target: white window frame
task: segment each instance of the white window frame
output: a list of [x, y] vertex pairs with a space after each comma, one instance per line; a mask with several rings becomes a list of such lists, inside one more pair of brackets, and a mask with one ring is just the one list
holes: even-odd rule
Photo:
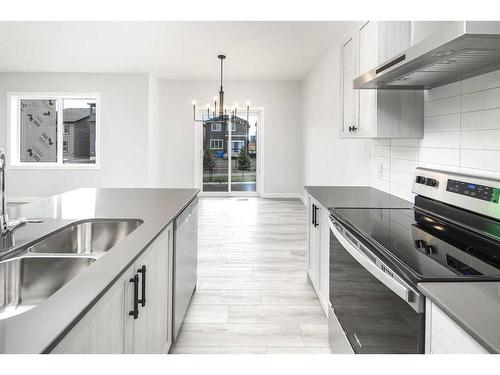
[[211, 124], [211, 130], [214, 132], [219, 132], [223, 129], [222, 128], [220, 123], [213, 123], [215, 124]]
[[[223, 148], [223, 139], [210, 139], [210, 149], [217, 150], [222, 150]], [[216, 141], [219, 145], [220, 143], [220, 147], [212, 147], [213, 143], [215, 143]]]
[[[94, 169], [100, 169], [100, 125], [101, 115], [100, 94], [87, 92], [79, 93], [51, 92], [9, 92], [7, 95], [7, 137], [8, 145], [7, 150], [8, 166], [12, 169]], [[57, 121], [57, 141], [59, 146], [57, 152], [57, 162], [21, 162], [20, 157], [20, 100], [38, 100], [42, 100], [53, 99], [57, 100], [66, 99], [84, 99], [95, 100], [96, 104], [96, 110], [95, 115], [96, 123], [95, 146], [95, 163], [90, 164], [76, 163], [63, 163], [63, 139], [64, 133], [63, 112], [62, 108], [58, 108]]]

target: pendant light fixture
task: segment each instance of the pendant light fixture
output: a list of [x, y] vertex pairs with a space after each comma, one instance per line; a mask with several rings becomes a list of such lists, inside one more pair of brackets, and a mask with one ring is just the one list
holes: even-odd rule
[[[207, 104], [206, 109], [206, 118], [198, 119], [196, 117], [196, 101], [192, 101], [193, 111], [193, 120], [196, 122], [201, 122], [207, 124], [236, 124], [241, 123], [245, 120], [237, 116], [238, 106], [236, 103], [231, 110], [229, 116], [227, 113], [227, 109], [224, 104], [223, 75], [223, 64], [226, 57], [225, 55], [218, 55], [218, 59], [220, 60], [220, 85], [219, 96], [214, 96], [214, 107], [210, 109], [210, 104]], [[246, 123], [248, 123], [249, 117], [249, 108], [250, 104], [248, 101], [246, 104]]]

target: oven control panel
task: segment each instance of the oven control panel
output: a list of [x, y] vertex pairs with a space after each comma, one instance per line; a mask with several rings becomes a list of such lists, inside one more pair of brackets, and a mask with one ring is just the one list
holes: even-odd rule
[[462, 195], [495, 203], [499, 203], [500, 193], [500, 189], [489, 186], [482, 185], [469, 182], [456, 180], [452, 179], [448, 179], [446, 189], [447, 191]]
[[471, 175], [448, 171], [440, 171], [419, 167], [416, 168], [413, 181], [412, 192], [420, 197], [424, 197], [435, 200], [489, 217], [500, 220], [500, 179], [496, 179]]

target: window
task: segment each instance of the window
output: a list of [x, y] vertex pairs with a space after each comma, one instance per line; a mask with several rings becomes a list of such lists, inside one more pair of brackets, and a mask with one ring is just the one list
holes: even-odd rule
[[232, 147], [232, 152], [237, 153], [241, 152], [240, 151], [244, 146], [245, 142], [242, 140], [233, 140], [235, 141], [231, 141]]
[[212, 124], [212, 131], [221, 131], [221, 124]]
[[40, 94], [13, 94], [9, 95], [10, 109], [10, 146], [9, 153], [11, 166], [26, 168], [98, 168], [99, 112], [99, 94], [86, 95], [74, 95]]
[[213, 149], [222, 149], [223, 147], [223, 140], [221, 139], [210, 139], [210, 148]]
[[231, 126], [231, 131], [234, 132], [236, 131], [236, 124], [232, 123]]

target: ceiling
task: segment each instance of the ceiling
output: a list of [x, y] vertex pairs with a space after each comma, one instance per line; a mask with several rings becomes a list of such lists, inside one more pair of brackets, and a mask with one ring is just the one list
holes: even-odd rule
[[236, 80], [298, 80], [304, 77], [329, 47], [333, 45], [348, 26], [348, 22], [211, 22], [0, 22], [0, 71], [21, 72], [87, 72], [152, 73], [160, 78], [173, 79], [217, 79], [219, 75], [217, 55], [221, 53], [226, 54], [225, 79]]

